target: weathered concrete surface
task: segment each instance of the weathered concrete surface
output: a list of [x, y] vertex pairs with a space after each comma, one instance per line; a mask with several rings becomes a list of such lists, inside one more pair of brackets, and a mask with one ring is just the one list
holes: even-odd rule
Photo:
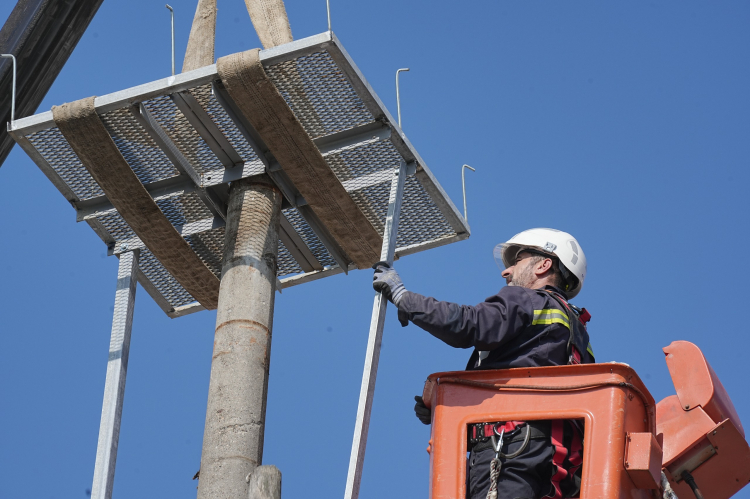
[[248, 485], [246, 478], [262, 461], [263, 442], [276, 276], [281, 194], [267, 177], [254, 177], [233, 183], [230, 194], [226, 229], [225, 246], [209, 392], [198, 493], [198, 499], [235, 498], [247, 497]]
[[192, 26], [183, 64], [182, 73], [213, 64], [214, 60], [215, 38], [217, 11], [216, 0], [199, 0]]
[[281, 486], [282, 476], [280, 471], [276, 466], [270, 465], [262, 465], [255, 469], [249, 478], [249, 488], [248, 499], [281, 499]]

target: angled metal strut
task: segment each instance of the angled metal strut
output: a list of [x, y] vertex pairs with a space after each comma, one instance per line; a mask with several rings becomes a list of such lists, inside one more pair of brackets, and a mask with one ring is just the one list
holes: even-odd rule
[[[386, 308], [388, 301], [382, 293], [378, 292], [375, 296], [371, 320], [364, 368], [357, 413], [345, 493], [345, 499], [357, 499], [359, 491], [366, 447], [376, 379], [382, 340]], [[388, 209], [384, 230], [381, 254], [381, 260], [392, 264], [394, 260], [399, 221], [407, 168], [406, 163], [402, 161], [400, 167], [394, 171], [390, 193]]]

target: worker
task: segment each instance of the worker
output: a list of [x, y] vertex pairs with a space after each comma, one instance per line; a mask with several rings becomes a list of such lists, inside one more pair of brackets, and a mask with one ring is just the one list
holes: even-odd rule
[[[466, 370], [551, 366], [595, 362], [584, 322], [591, 318], [587, 312], [568, 303], [582, 288], [586, 272], [586, 258], [576, 239], [568, 233], [552, 229], [538, 228], [524, 231], [496, 246], [493, 253], [508, 286], [475, 307], [441, 301], [407, 290], [395, 269], [384, 262], [376, 263], [373, 286], [396, 305], [402, 327], [411, 322], [454, 348], [473, 348]], [[469, 426], [468, 445], [470, 452], [468, 464], [467, 499], [485, 499], [491, 487], [497, 487], [497, 497], [504, 499], [535, 499], [545, 497], [575, 497], [580, 487], [580, 465], [582, 458], [582, 425], [575, 421], [559, 421], [503, 422], [490, 421]], [[431, 424], [431, 413], [420, 397], [416, 397], [416, 416], [425, 424]], [[500, 472], [494, 484], [490, 479], [491, 461], [499, 456]], [[501, 449], [494, 448], [501, 433]]]

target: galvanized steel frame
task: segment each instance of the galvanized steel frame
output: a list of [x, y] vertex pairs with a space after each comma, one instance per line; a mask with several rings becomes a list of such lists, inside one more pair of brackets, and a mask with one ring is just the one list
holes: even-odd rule
[[[345, 499], [357, 499], [359, 493], [375, 387], [385, 319], [388, 300], [382, 292], [377, 292], [374, 301], [359, 400], [345, 491]], [[396, 243], [399, 221], [407, 171], [407, 166], [403, 161], [401, 167], [394, 173], [391, 185], [388, 210], [380, 259], [392, 265], [395, 255]]]
[[111, 499], [114, 481], [128, 362], [136, 289], [136, 278], [138, 271], [138, 251], [121, 254], [119, 262], [115, 302], [104, 393], [91, 498], [97, 499]]
[[[185, 236], [196, 234], [208, 227], [216, 228], [223, 225], [226, 214], [223, 207], [226, 200], [217, 186], [255, 174], [268, 173], [284, 194], [285, 206], [295, 207], [337, 264], [333, 267], [323, 267], [315, 258], [287, 221], [281, 240], [304, 273], [281, 279], [279, 285], [281, 289], [350, 270], [354, 267], [271, 155], [254, 130], [244, 120], [218, 79], [216, 64], [96, 98], [95, 105], [100, 115], [126, 107], [181, 174], [176, 177], [144, 184], [155, 200], [179, 193], [195, 192], [214, 215], [213, 219], [202, 220], [177, 228]], [[333, 33], [326, 32], [259, 52], [264, 66], [269, 66], [322, 51], [326, 51], [344, 75], [374, 119], [372, 123], [313, 139], [324, 157], [370, 141], [389, 140], [407, 166], [406, 175], [414, 175], [455, 234], [393, 250], [395, 258], [467, 238], [469, 234], [468, 224], [444, 191]], [[118, 254], [144, 246], [136, 237], [126, 241], [116, 241], [98, 221], [97, 216], [114, 209], [105, 197], [80, 200], [30, 142], [27, 135], [56, 126], [50, 111], [9, 123], [9, 132], [76, 210], [78, 221], [86, 221], [108, 246], [110, 254]], [[150, 114], [142, 102], [167, 94], [225, 168], [223, 174], [209, 179], [185, 158], [168, 134]], [[245, 163], [188, 89], [211, 83], [215, 98], [257, 155], [258, 160]], [[196, 303], [174, 308], [139, 270], [137, 279], [169, 316], [176, 317], [204, 309]], [[342, 182], [349, 193], [388, 181], [389, 170]]]

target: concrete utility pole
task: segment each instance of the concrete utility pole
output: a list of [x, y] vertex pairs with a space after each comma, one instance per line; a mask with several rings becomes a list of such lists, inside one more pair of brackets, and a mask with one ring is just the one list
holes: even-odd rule
[[[264, 175], [232, 182], [226, 221], [225, 248], [219, 297], [198, 491], [198, 499], [243, 498], [248, 496], [250, 482], [280, 495], [281, 473], [274, 467], [275, 472], [251, 479], [253, 472], [262, 462], [267, 393], [274, 305], [277, 277], [277, 259], [282, 196], [270, 178]], [[183, 66], [183, 72], [213, 64], [216, 21], [216, 0], [199, 0], [191, 31]], [[292, 38], [283, 0], [246, 0], [246, 5], [264, 47], [290, 42]]]
[[282, 196], [269, 177], [246, 178], [232, 184], [227, 215], [225, 246], [209, 392], [198, 492], [198, 499], [243, 498], [248, 494], [248, 477], [262, 461], [265, 416], [277, 265], [278, 236]]

